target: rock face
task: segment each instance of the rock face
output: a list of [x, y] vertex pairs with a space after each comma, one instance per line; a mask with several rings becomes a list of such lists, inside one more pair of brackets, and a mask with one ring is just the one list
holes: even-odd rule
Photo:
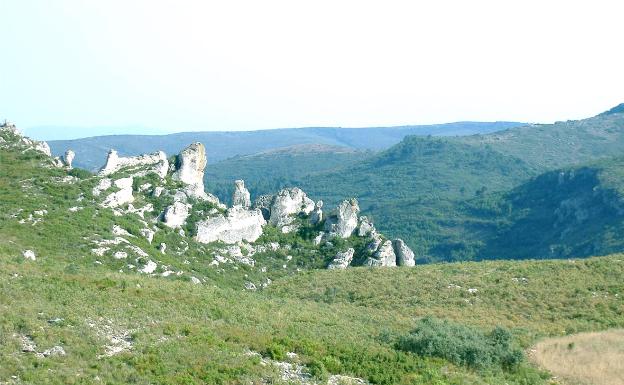
[[232, 200], [232, 206], [240, 206], [244, 208], [249, 208], [251, 205], [250, 193], [245, 187], [243, 180], [235, 180], [235, 189], [233, 193]]
[[322, 209], [323, 205], [323, 201], [319, 200], [316, 204], [314, 209], [310, 215], [310, 221], [312, 225], [315, 225], [319, 223], [323, 220], [323, 213]]
[[66, 151], [63, 158], [63, 162], [66, 167], [70, 169], [72, 168], [72, 164], [75, 157], [74, 151], [70, 150], [70, 149]]
[[182, 182], [188, 186], [188, 188], [184, 190], [191, 196], [201, 199], [205, 199], [206, 195], [203, 182], [204, 172], [207, 163], [206, 156], [206, 151], [204, 145], [198, 142], [192, 144], [182, 151], [178, 156], [176, 170], [173, 175], [173, 178]]
[[346, 251], [337, 253], [332, 262], [328, 265], [328, 269], [345, 269], [349, 266], [353, 259], [355, 251], [353, 248], [350, 248]]
[[325, 230], [331, 233], [331, 235], [343, 238], [347, 238], [351, 236], [358, 225], [358, 216], [360, 211], [358, 203], [356, 199], [350, 199], [342, 202], [331, 216], [327, 220], [325, 226]]
[[184, 203], [179, 201], [176, 201], [165, 209], [162, 215], [163, 223], [167, 226], [171, 228], [175, 228], [182, 227], [189, 215], [189, 211], [190, 205]]
[[169, 167], [169, 163], [165, 153], [161, 151], [152, 154], [142, 155], [134, 157], [120, 157], [115, 150], [111, 149], [108, 154], [106, 163], [99, 172], [99, 175], [106, 176], [114, 173], [124, 168], [146, 166], [152, 166], [149, 170], [140, 174], [147, 174], [147, 172], [153, 171], [162, 178], [166, 177]]
[[133, 192], [133, 177], [128, 177], [115, 180], [113, 183], [119, 190], [107, 196], [101, 205], [104, 207], [114, 208], [134, 201]]
[[415, 266], [415, 257], [414, 253], [405, 243], [402, 239], [397, 239], [393, 241], [393, 246], [396, 256], [396, 264], [399, 266], [408, 266], [410, 267]]
[[365, 262], [365, 266], [376, 267], [391, 267], [396, 266], [396, 254], [395, 254], [392, 241], [388, 240], [382, 243], [382, 244], [372, 257], [368, 258]]
[[270, 216], [269, 223], [274, 226], [279, 227], [287, 226], [293, 222], [294, 216], [301, 214], [307, 215], [314, 210], [315, 206], [314, 202], [300, 189], [295, 187], [296, 188], [284, 189], [282, 190], [274, 197], [270, 207]]
[[206, 219], [198, 223], [196, 240], [201, 243], [209, 243], [217, 241], [221, 241], [228, 244], [232, 244], [244, 240], [248, 242], [255, 242], [262, 234], [262, 226], [266, 224], [261, 212], [259, 209], [251, 210], [247, 210], [239, 206], [237, 206], [228, 210], [226, 215], [220, 215], [216, 217]]

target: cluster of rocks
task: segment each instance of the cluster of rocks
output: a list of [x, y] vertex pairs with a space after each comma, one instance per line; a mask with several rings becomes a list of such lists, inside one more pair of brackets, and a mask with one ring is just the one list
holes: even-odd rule
[[21, 151], [34, 151], [50, 157], [53, 166], [63, 168], [72, 169], [72, 163], [75, 157], [75, 153], [71, 150], [67, 150], [63, 157], [52, 157], [51, 150], [47, 142], [34, 140], [23, 135], [23, 134], [14, 124], [6, 120], [0, 125], [0, 146], [17, 147], [25, 148]]
[[[101, 205], [105, 207], [116, 207], [133, 202], [133, 177], [142, 176], [154, 171], [163, 180], [163, 186], [152, 186], [152, 195], [159, 197], [166, 195], [172, 196], [174, 202], [163, 210], [158, 219], [171, 228], [183, 229], [194, 210], [194, 201], [205, 201], [213, 203], [213, 208], [207, 212], [195, 212], [200, 216], [196, 222], [195, 241], [206, 244], [217, 242], [233, 245], [243, 242], [254, 243], [263, 233], [263, 227], [268, 224], [277, 228], [284, 233], [296, 231], [306, 221], [313, 226], [322, 225], [322, 229], [314, 241], [317, 245], [335, 238], [364, 237], [369, 239], [367, 247], [368, 256], [364, 262], [365, 266], [415, 266], [414, 254], [401, 239], [385, 240], [377, 231], [371, 220], [365, 216], [359, 216], [360, 210], [357, 199], [349, 199], [342, 202], [332, 211], [324, 214], [322, 201], [314, 202], [304, 191], [297, 187], [283, 189], [276, 194], [259, 196], [253, 203], [243, 180], [236, 180], [233, 187], [232, 207], [226, 207], [215, 197], [204, 191], [204, 171], [207, 163], [205, 148], [201, 143], [193, 143], [179, 154], [174, 162], [169, 163], [163, 152], [135, 157], [120, 157], [111, 149], [106, 163], [98, 175], [105, 177], [94, 189], [95, 196], [113, 186], [118, 188], [102, 201]], [[351, 266], [356, 251], [351, 248], [338, 254], [327, 268], [341, 269]], [[136, 171], [131, 176], [114, 180], [107, 178], [122, 170]], [[165, 179], [168, 174], [172, 180], [181, 182], [182, 188], [166, 189]]]

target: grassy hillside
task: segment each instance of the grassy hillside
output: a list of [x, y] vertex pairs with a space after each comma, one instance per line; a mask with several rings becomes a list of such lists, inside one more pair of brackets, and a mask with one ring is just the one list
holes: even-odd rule
[[302, 144], [322, 144], [347, 147], [365, 150], [379, 150], [387, 148], [399, 142], [407, 135], [437, 135], [442, 136], [487, 133], [522, 125], [521, 123], [507, 122], [459, 122], [446, 124], [386, 127], [350, 128], [326, 127], [296, 128], [250, 131], [232, 131], [190, 132], [167, 135], [122, 135], [104, 136], [72, 140], [50, 141], [49, 143], [55, 155], [61, 155], [68, 149], [74, 150], [76, 154], [75, 164], [80, 167], [92, 170], [96, 170], [104, 164], [108, 150], [114, 148], [122, 155], [138, 155], [162, 150], [171, 155], [178, 153], [189, 144], [198, 141], [204, 143], [207, 149], [208, 161], [212, 163], [238, 155], [247, 155], [278, 148]]

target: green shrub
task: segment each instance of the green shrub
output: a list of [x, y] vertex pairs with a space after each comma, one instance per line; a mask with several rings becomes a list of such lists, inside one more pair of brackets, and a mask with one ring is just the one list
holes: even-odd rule
[[408, 335], [400, 337], [396, 347], [400, 350], [407, 351], [423, 356], [437, 357], [445, 359], [457, 365], [465, 366], [475, 369], [488, 369], [498, 367], [507, 370], [516, 369], [523, 359], [522, 351], [512, 346], [512, 334], [506, 329], [499, 326], [487, 335], [476, 329], [444, 320], [428, 317], [420, 320], [415, 328]]
[[271, 359], [279, 361], [284, 361], [286, 358], [286, 349], [281, 344], [273, 343], [267, 348], [266, 353]]
[[79, 179], [86, 179], [92, 176], [93, 176], [93, 174], [87, 170], [78, 168], [72, 168], [68, 173], [68, 175], [75, 177]]
[[317, 360], [312, 360], [308, 365], [309, 372], [311, 376], [317, 380], [322, 382], [326, 382], [329, 378], [329, 374], [326, 368], [322, 362]]

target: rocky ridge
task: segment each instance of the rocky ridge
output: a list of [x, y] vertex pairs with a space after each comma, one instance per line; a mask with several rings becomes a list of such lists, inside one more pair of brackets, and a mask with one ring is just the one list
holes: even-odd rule
[[[101, 236], [91, 240], [92, 254], [99, 258], [128, 261], [126, 269], [152, 275], [184, 275], [183, 270], [172, 270], [166, 264], [158, 262], [159, 257], [136, 240], [142, 238], [149, 244], [163, 237], [177, 237], [169, 242], [157, 242], [160, 255], [178, 255], [182, 260], [191, 248], [200, 249], [204, 244], [212, 266], [218, 267], [243, 265], [256, 266], [254, 256], [275, 253], [284, 254], [283, 269], [288, 266], [294, 255], [309, 255], [319, 261], [322, 268], [339, 269], [361, 265], [374, 267], [414, 265], [414, 254], [401, 239], [389, 240], [377, 232], [371, 220], [361, 215], [357, 199], [346, 199], [335, 208], [326, 212], [322, 201], [314, 202], [304, 191], [297, 187], [282, 189], [275, 194], [257, 197], [252, 205], [251, 194], [241, 180], [236, 180], [233, 187], [233, 206], [228, 208], [214, 196], [204, 191], [204, 170], [207, 164], [205, 147], [200, 143], [193, 143], [176, 156], [169, 158], [163, 151], [132, 157], [123, 157], [111, 148], [106, 162], [97, 174], [81, 180], [68, 175], [65, 183], [89, 185], [87, 200], [82, 194], [68, 212], [77, 214], [92, 202], [102, 210], [111, 210], [114, 217], [120, 218], [119, 223], [131, 221], [139, 230], [129, 231], [122, 225], [114, 224], [112, 238]], [[71, 170], [75, 155], [70, 149], [62, 158], [51, 158], [46, 142], [40, 142], [24, 137], [14, 125], [8, 122], [0, 127], [0, 147], [34, 151], [45, 156], [47, 167]], [[291, 252], [292, 245], [284, 241], [274, 242], [281, 237], [295, 240], [297, 250]], [[262, 287], [271, 281], [267, 278], [245, 286]], [[334, 254], [323, 261], [318, 257], [333, 250]], [[33, 224], [44, 219], [31, 215]], [[292, 268], [299, 264], [305, 268], [305, 262], [293, 262]], [[192, 276], [194, 283], [202, 283], [199, 278]]]

